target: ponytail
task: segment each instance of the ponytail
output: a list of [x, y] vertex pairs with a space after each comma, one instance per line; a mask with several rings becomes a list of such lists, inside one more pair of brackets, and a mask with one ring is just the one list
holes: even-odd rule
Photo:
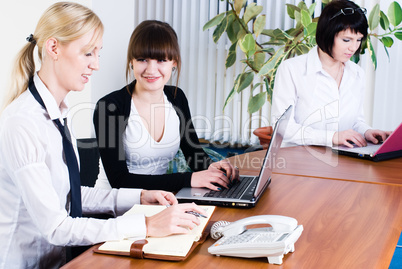
[[37, 46], [38, 59], [41, 63], [44, 59], [43, 52], [46, 40], [52, 37], [56, 39], [63, 45], [78, 39], [92, 30], [96, 30], [92, 42], [95, 43], [97, 39], [101, 38], [104, 30], [103, 25], [98, 16], [90, 9], [80, 4], [71, 2], [57, 2], [46, 10], [39, 20], [33, 35], [32, 34], [26, 39], [28, 42], [21, 50], [16, 57], [14, 66], [12, 70], [10, 89], [5, 100], [5, 107], [27, 90], [29, 79], [34, 76], [35, 70], [34, 51]]
[[9, 90], [5, 100], [4, 107], [8, 105], [26, 90], [28, 86], [29, 79], [34, 76], [35, 68], [34, 56], [35, 42], [30, 42], [24, 46], [17, 55], [15, 61], [12, 71], [11, 78], [11, 89]]

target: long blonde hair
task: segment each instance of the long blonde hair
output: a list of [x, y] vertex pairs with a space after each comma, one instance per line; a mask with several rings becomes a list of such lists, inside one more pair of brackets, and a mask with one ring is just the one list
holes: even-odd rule
[[45, 44], [48, 39], [53, 37], [61, 44], [65, 44], [78, 39], [90, 31], [96, 30], [92, 41], [94, 44], [103, 34], [104, 28], [102, 23], [98, 16], [90, 9], [77, 3], [67, 2], [58, 2], [49, 7], [43, 14], [38, 23], [34, 33], [29, 41], [20, 51], [17, 55], [13, 68], [11, 78], [11, 88], [5, 100], [4, 107], [8, 105], [27, 89], [29, 80], [34, 74], [35, 70], [34, 51], [36, 45], [38, 52], [38, 57], [41, 62], [44, 56]]

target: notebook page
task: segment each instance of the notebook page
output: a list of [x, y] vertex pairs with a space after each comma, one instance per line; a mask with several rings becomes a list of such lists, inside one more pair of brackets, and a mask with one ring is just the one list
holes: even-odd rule
[[[195, 241], [199, 240], [202, 234], [203, 229], [207, 224], [216, 206], [199, 206], [206, 211], [207, 218], [199, 218], [201, 223], [188, 234], [176, 235], [172, 235], [165, 237], [148, 237], [145, 239], [149, 242], [143, 248], [144, 253], [151, 254], [179, 256], [185, 257]], [[132, 242], [143, 238], [137, 238], [128, 238], [118, 241], [109, 241], [100, 246], [98, 250], [110, 251], [129, 252]], [[135, 205], [123, 215], [130, 214], [143, 214], [148, 217], [158, 213], [165, 209], [165, 206], [157, 205]]]

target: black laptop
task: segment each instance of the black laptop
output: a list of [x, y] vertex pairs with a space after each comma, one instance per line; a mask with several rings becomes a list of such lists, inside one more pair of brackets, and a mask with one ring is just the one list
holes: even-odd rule
[[287, 125], [290, 117], [292, 106], [289, 106], [277, 122], [274, 128], [271, 141], [266, 153], [260, 172], [258, 176], [240, 175], [239, 181], [233, 184], [230, 188], [220, 191], [216, 191], [205, 188], [193, 188], [187, 187], [180, 190], [176, 195], [179, 202], [194, 202], [197, 204], [212, 205], [232, 207], [254, 207], [265, 190], [271, 181], [272, 168], [273, 160], [280, 148]]

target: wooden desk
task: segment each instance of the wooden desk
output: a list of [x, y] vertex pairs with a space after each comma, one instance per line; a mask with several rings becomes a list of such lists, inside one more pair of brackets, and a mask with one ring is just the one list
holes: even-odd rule
[[233, 221], [250, 216], [264, 214], [275, 214], [288, 216], [296, 218], [304, 227], [304, 231], [295, 245], [295, 252], [287, 254], [282, 265], [269, 265], [266, 258], [250, 259], [222, 257], [218, 257], [208, 254], [207, 249], [215, 241], [210, 238], [202, 245], [184, 262], [168, 262], [152, 260], [139, 260], [123, 257], [93, 253], [91, 249], [67, 264], [63, 269], [96, 268], [155, 268], [162, 266], [166, 268], [296, 268], [388, 268], [401, 231], [402, 223], [402, 187], [397, 185], [368, 184], [350, 181], [334, 180], [324, 180], [320, 178], [274, 174], [270, 185], [255, 208], [249, 209], [217, 208], [213, 217], [214, 221], [221, 220]]
[[[342, 180], [347, 180], [360, 182], [384, 184], [397, 185], [402, 185], [402, 158], [398, 158], [380, 162], [376, 162], [335, 154], [330, 148], [311, 146], [296, 146], [298, 147], [281, 148], [271, 163], [275, 173], [313, 177]], [[259, 171], [262, 159], [265, 155], [265, 150], [248, 153], [244, 156], [240, 155], [230, 158], [233, 164], [244, 168], [241, 172], [255, 174], [255, 171]]]

